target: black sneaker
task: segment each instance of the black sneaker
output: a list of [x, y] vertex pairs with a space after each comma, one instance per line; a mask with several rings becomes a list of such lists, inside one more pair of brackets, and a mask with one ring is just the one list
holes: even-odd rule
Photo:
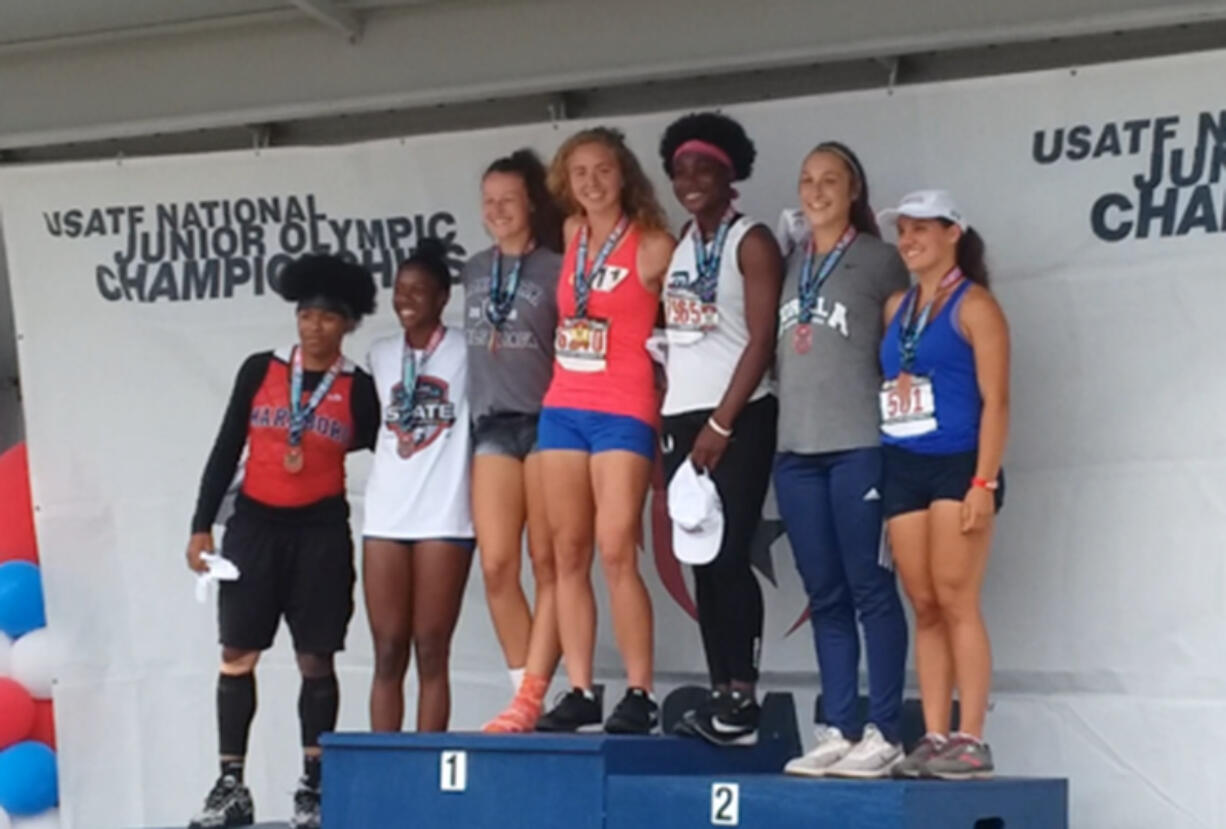
[[542, 715], [536, 724], [536, 730], [543, 732], [587, 732], [600, 730], [602, 713], [600, 704], [593, 691], [575, 688], [560, 697], [553, 709]]
[[190, 821], [189, 829], [229, 829], [233, 827], [251, 826], [254, 822], [254, 811], [253, 802], [248, 788], [231, 775], [224, 775], [218, 779], [213, 788], [207, 796], [203, 809]]
[[291, 829], [320, 829], [321, 823], [320, 800], [320, 789], [309, 785], [305, 779], [300, 779], [298, 788], [294, 794], [293, 805], [293, 812], [288, 824]]
[[712, 690], [707, 697], [698, 706], [685, 712], [673, 726], [672, 733], [677, 736], [688, 737], [697, 737], [701, 736], [694, 724], [700, 720], [708, 720], [720, 706], [725, 695], [724, 691]]
[[758, 742], [758, 731], [761, 712], [760, 707], [753, 697], [734, 690], [721, 698], [721, 703], [709, 718], [697, 720], [694, 725], [698, 735], [713, 745], [722, 746], [753, 746]]
[[658, 717], [659, 707], [648, 692], [640, 688], [629, 688], [604, 725], [605, 732], [611, 734], [651, 734], [658, 726]]

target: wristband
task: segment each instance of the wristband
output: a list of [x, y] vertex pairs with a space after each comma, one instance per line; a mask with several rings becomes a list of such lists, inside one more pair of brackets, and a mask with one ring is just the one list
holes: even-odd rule
[[730, 438], [734, 432], [730, 429], [727, 429], [719, 424], [712, 415], [708, 419], [707, 424], [714, 432], [724, 438]]
[[973, 477], [971, 483], [972, 487], [994, 491], [999, 488], [999, 480], [989, 480], [979, 477]]

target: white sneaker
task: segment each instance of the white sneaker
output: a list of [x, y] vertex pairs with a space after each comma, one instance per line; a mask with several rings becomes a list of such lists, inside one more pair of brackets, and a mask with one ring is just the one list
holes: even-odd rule
[[889, 776], [894, 766], [904, 758], [901, 746], [888, 742], [875, 725], [870, 724], [865, 727], [862, 739], [843, 757], [826, 770], [826, 774], [833, 777], [860, 778], [881, 778]]
[[792, 759], [786, 764], [784, 772], [788, 774], [812, 777], [822, 777], [827, 773], [827, 769], [842, 759], [852, 748], [852, 743], [845, 738], [839, 729], [831, 726], [820, 725], [814, 730], [817, 742], [814, 748], [803, 756]]

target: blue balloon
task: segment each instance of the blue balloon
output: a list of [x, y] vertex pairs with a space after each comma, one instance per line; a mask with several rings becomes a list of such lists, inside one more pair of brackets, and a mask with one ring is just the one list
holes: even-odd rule
[[46, 623], [40, 572], [38, 566], [25, 561], [10, 561], [0, 565], [0, 631], [15, 639], [31, 631], [44, 627]]
[[56, 806], [58, 802], [58, 783], [55, 753], [43, 743], [26, 740], [0, 752], [0, 807], [15, 816], [33, 816]]

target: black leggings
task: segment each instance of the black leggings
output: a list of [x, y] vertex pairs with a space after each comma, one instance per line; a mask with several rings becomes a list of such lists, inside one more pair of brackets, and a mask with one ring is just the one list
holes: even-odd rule
[[[751, 545], [760, 522], [762, 510], [770, 479], [776, 444], [777, 399], [769, 395], [746, 406], [733, 425], [733, 437], [712, 476], [723, 503], [725, 530], [718, 556], [711, 563], [694, 567], [699, 623], [713, 686], [727, 685], [731, 681], [756, 683], [763, 623], [763, 596], [751, 563]], [[697, 437], [713, 411], [703, 410], [664, 417], [662, 430], [663, 460], [668, 481], [686, 459]]]

